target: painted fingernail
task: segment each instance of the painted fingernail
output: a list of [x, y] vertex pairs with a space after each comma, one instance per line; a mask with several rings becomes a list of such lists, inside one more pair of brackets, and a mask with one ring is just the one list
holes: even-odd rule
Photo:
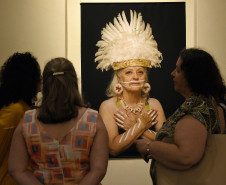
[[125, 118], [119, 114], [117, 113], [116, 115], [122, 119], [124, 120]]
[[119, 120], [121, 119], [116, 118], [116, 121], [123, 124], [125, 122], [121, 120]]
[[152, 117], [155, 113], [156, 115], [156, 111], [154, 111], [150, 116]]

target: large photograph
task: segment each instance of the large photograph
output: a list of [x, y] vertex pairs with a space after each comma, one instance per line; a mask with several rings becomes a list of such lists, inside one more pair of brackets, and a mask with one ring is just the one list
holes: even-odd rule
[[[175, 67], [176, 62], [180, 51], [186, 46], [186, 27], [185, 6], [185, 2], [169, 2], [165, 3], [161, 2], [162, 3], [81, 3], [81, 57], [82, 63], [81, 67], [82, 81], [82, 91], [85, 101], [90, 104], [90, 107], [94, 109], [99, 110], [101, 103], [110, 98], [106, 96], [106, 91], [111, 81], [114, 70], [111, 68], [107, 70], [96, 69], [99, 63], [95, 61], [95, 53], [99, 50], [97, 43], [102, 39], [101, 30], [106, 27], [106, 24], [113, 23], [115, 18], [124, 11], [129, 24], [130, 22], [130, 10], [134, 11], [138, 14], [141, 13], [145, 26], [149, 23], [152, 30], [152, 34], [157, 44], [157, 48], [162, 55], [161, 67], [156, 67], [148, 68], [148, 79], [151, 89], [148, 97], [157, 99], [160, 103], [164, 111], [166, 118], [170, 116], [182, 102], [183, 98], [173, 90], [173, 81], [171, 75], [171, 73]], [[136, 158], [140, 156], [133, 145], [117, 155], [111, 155], [111, 157], [122, 158]], [[125, 134], [123, 141], [127, 138]]]

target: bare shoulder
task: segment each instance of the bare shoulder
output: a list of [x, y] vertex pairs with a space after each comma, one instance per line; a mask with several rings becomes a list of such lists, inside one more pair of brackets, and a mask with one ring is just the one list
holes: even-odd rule
[[217, 107], [218, 109], [219, 116], [220, 120], [220, 124], [221, 122], [223, 133], [226, 129], [226, 121], [224, 115], [224, 109], [223, 111], [222, 107], [219, 106]]
[[158, 102], [160, 101], [154, 98], [149, 98], [149, 100], [148, 101], [151, 109], [154, 108], [152, 109], [158, 108], [162, 108], [162, 106], [160, 102]]
[[116, 97], [111, 97], [113, 98], [110, 98], [106, 100], [101, 103], [101, 106], [112, 106], [114, 103], [115, 105], [116, 99], [117, 101]]
[[102, 102], [101, 107], [100, 105], [99, 113], [103, 121], [107, 128], [107, 130], [112, 130], [112, 128], [117, 128], [117, 125], [113, 123], [115, 122], [114, 119], [114, 112], [115, 112], [117, 108], [116, 104], [117, 98], [113, 97], [114, 98], [111, 98]]
[[99, 108], [100, 113], [103, 112], [109, 111], [113, 111], [117, 108], [116, 103], [117, 100], [116, 97], [113, 97], [109, 99], [102, 102], [100, 106], [100, 110]]

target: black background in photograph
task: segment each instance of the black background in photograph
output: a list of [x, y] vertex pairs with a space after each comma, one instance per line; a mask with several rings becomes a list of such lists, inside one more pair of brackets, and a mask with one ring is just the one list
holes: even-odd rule
[[[105, 94], [105, 91], [111, 80], [113, 70], [106, 71], [96, 70], [97, 63], [94, 62], [95, 58], [95, 54], [99, 48], [95, 45], [101, 38], [101, 31], [109, 22], [113, 23], [113, 18], [115, 17], [124, 10], [129, 23], [130, 21], [130, 9], [134, 10], [138, 13], [141, 12], [144, 22], [150, 24], [154, 38], [157, 42], [159, 51], [163, 54], [163, 60], [161, 64], [161, 68], [153, 68], [149, 70], [149, 82], [151, 86], [150, 96], [159, 100], [164, 110], [166, 117], [169, 117], [184, 100], [179, 94], [174, 91], [172, 78], [170, 74], [175, 67], [179, 52], [186, 46], [186, 29], [185, 6], [185, 2], [169, 2], [165, 3], [81, 3], [81, 59], [82, 91], [85, 101], [90, 103], [92, 108], [98, 110], [102, 101], [108, 99]], [[138, 153], [134, 152], [126, 153], [119, 156], [121, 158], [126, 157], [138, 157]]]

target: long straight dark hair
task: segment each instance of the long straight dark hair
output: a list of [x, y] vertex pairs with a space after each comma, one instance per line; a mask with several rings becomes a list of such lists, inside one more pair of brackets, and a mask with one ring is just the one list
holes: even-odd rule
[[54, 58], [46, 64], [43, 73], [43, 91], [42, 89], [43, 96], [42, 101], [39, 112], [38, 119], [44, 123], [52, 124], [64, 122], [70, 120], [78, 115], [78, 107], [84, 106], [84, 104], [78, 88], [78, 81], [76, 73], [72, 63], [68, 60], [64, 58]]

